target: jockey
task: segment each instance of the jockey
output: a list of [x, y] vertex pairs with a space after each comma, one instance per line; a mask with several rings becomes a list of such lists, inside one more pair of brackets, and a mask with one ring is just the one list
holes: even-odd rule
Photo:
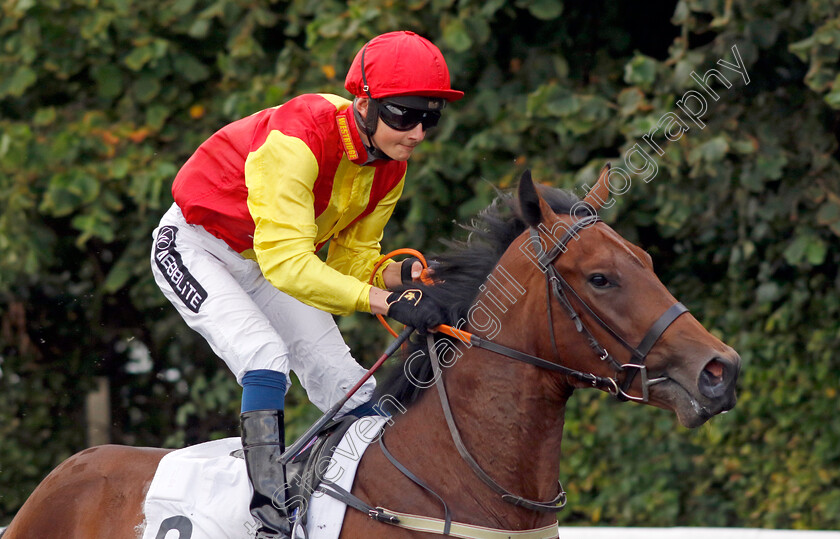
[[[425, 38], [408, 31], [383, 34], [369, 41], [354, 58], [344, 86], [356, 98], [352, 101], [330, 94], [307, 94], [227, 125], [203, 142], [176, 175], [172, 189], [175, 201], [153, 233], [152, 268], [158, 286], [191, 328], [200, 333], [242, 384], [241, 433], [248, 476], [254, 489], [250, 507], [264, 538], [290, 534], [285, 505], [285, 471], [277, 463], [284, 449], [284, 395], [291, 382], [288, 372], [294, 369], [312, 402], [324, 411], [340, 399], [366, 372], [351, 355], [331, 315], [359, 311], [385, 315], [422, 330], [444, 323], [443, 308], [427, 297], [411, 301], [388, 289], [418, 277], [421, 267], [416, 260], [386, 263], [372, 276], [384, 229], [402, 192], [407, 161], [430, 127], [435, 127], [447, 102], [462, 98], [463, 92], [451, 89], [448, 67], [439, 49]], [[375, 381], [371, 377], [338, 413], [360, 415], [370, 411]], [[315, 254], [329, 241], [325, 262]]]

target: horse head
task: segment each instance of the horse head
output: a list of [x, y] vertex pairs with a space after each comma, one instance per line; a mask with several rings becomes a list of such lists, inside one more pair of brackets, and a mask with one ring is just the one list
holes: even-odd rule
[[[526, 172], [520, 180], [518, 198], [520, 216], [528, 227], [500, 260], [499, 264], [520, 275], [530, 274], [525, 288], [546, 289], [528, 307], [529, 317], [545, 312], [551, 327], [535, 323], [522, 327], [538, 344], [534, 350], [543, 357], [561, 358], [565, 367], [612, 382], [601, 386], [623, 399], [639, 401], [673, 411], [685, 427], [697, 427], [716, 414], [729, 410], [736, 404], [735, 387], [740, 368], [740, 358], [734, 350], [706, 330], [670, 293], [654, 272], [651, 257], [597, 218], [596, 212], [605, 197], [593, 193], [563, 215], [554, 212]], [[571, 387], [583, 387], [589, 384], [585, 377], [566, 377]], [[605, 185], [609, 168], [605, 167], [593, 191]]]

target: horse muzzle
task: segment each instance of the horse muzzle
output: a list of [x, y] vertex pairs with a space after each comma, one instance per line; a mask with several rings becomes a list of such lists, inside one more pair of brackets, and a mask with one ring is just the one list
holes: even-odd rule
[[662, 404], [675, 412], [681, 424], [689, 428], [698, 427], [714, 416], [731, 410], [736, 405], [736, 386], [740, 368], [740, 358], [736, 352], [730, 348], [706, 361], [696, 375], [687, 379], [675, 372], [664, 376], [665, 380], [650, 391], [652, 400]]

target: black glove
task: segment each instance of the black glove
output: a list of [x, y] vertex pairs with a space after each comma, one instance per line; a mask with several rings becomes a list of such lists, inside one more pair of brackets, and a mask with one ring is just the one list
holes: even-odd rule
[[416, 282], [422, 282], [422, 283], [430, 286], [434, 284], [434, 273], [436, 268], [440, 266], [440, 263], [434, 260], [428, 262], [428, 268], [423, 268], [420, 275], [417, 279], [413, 279], [411, 275], [412, 268], [415, 262], [421, 262], [418, 258], [413, 256], [403, 260], [401, 264], [401, 284], [408, 287]]
[[406, 325], [422, 331], [435, 327], [446, 322], [444, 311], [431, 297], [425, 297], [420, 289], [409, 289], [401, 292], [397, 291], [390, 294], [387, 299], [389, 307], [387, 315]]
[[413, 283], [413, 279], [411, 275], [412, 268], [415, 262], [420, 262], [418, 258], [413, 256], [403, 260], [401, 264], [401, 281], [402, 285], [410, 285]]

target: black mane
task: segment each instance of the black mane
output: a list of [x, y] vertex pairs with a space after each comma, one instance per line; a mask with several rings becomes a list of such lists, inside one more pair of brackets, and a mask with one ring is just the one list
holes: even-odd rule
[[[449, 307], [447, 315], [449, 325], [454, 325], [460, 320], [465, 319], [477, 296], [480, 288], [510, 245], [528, 227], [519, 215], [517, 201], [513, 192], [501, 192], [491, 204], [468, 223], [460, 226], [467, 231], [467, 239], [462, 241], [442, 240], [447, 250], [428, 257], [439, 264], [435, 269], [435, 280], [439, 282], [433, 286], [412, 285], [412, 288], [422, 288], [423, 294]], [[395, 399], [400, 405], [407, 407], [417, 399], [422, 389], [405, 375], [403, 363], [395, 364], [386, 381], [378, 386], [374, 399], [378, 400], [384, 396]], [[569, 191], [537, 185], [541, 196], [557, 214], [569, 213], [579, 198]], [[410, 361], [410, 375], [413, 380], [428, 381], [432, 379], [431, 367], [426, 355], [424, 360]], [[409, 344], [405, 359], [418, 350], [426, 350], [426, 340], [421, 338]], [[386, 406], [386, 411], [392, 413], [396, 412]]]

